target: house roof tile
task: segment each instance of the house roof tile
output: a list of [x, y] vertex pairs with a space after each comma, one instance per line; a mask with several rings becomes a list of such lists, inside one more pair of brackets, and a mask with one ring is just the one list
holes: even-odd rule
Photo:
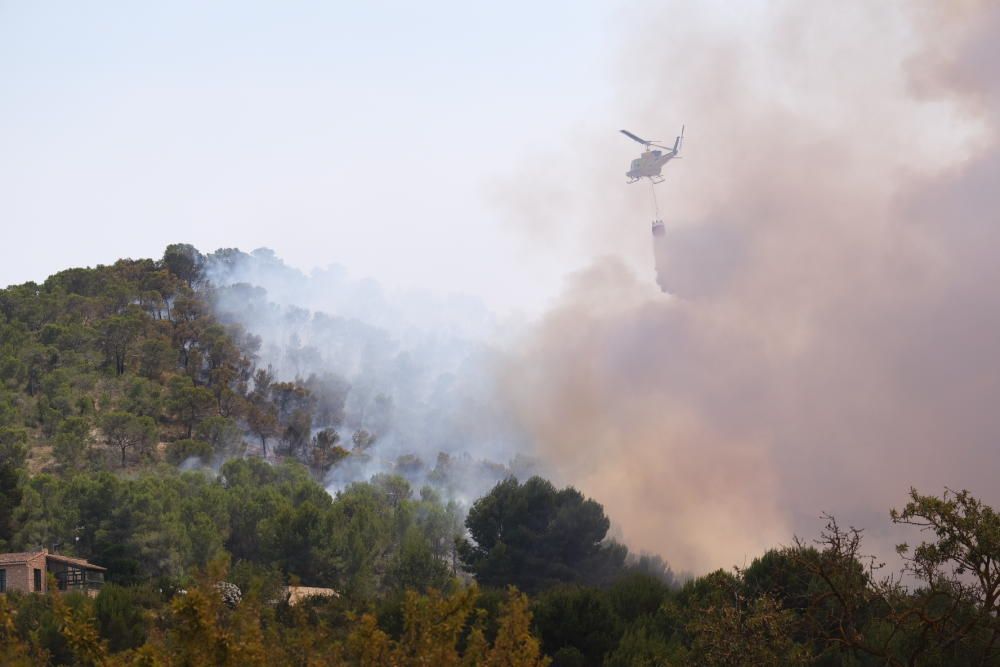
[[63, 563], [84, 569], [100, 571], [106, 571], [106, 568], [101, 567], [82, 559], [39, 551], [32, 552], [18, 552], [0, 553], [0, 565], [5, 564], [13, 564], [22, 563], [40, 556], [45, 556], [46, 560], [51, 560]]
[[101, 571], [106, 571], [106, 568], [101, 567], [82, 559], [55, 554], [49, 553], [47, 555], [47, 559], [72, 565], [85, 569]]

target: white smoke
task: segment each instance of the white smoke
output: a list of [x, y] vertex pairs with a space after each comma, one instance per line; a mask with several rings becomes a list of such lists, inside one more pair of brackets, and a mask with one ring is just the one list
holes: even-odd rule
[[498, 480], [525, 465], [525, 439], [496, 400], [495, 369], [497, 353], [490, 342], [499, 335], [500, 327], [488, 310], [476, 300], [459, 296], [437, 297], [423, 292], [389, 293], [372, 280], [351, 281], [341, 269], [333, 267], [307, 275], [282, 263], [270, 250], [261, 249], [249, 254], [234, 250], [219, 251], [209, 256], [205, 274], [213, 289], [213, 304], [221, 321], [237, 323], [262, 340], [257, 366], [270, 368], [278, 381], [296, 380], [308, 384], [323, 405], [333, 404], [328, 420], [321, 409], [313, 428], [332, 427], [340, 434], [341, 445], [350, 450], [352, 434], [363, 429], [375, 435], [376, 445], [332, 468], [326, 483], [332, 491], [380, 472], [401, 473], [416, 484], [431, 483], [444, 489], [450, 498], [468, 502], [485, 492]]

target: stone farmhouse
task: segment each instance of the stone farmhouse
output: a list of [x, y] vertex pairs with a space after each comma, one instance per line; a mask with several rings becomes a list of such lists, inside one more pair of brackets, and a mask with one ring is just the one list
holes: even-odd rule
[[49, 553], [47, 549], [29, 552], [0, 553], [0, 593], [9, 591], [34, 592], [45, 593], [48, 589], [48, 573], [54, 575], [59, 591], [77, 591], [95, 595], [103, 584], [106, 569], [81, 559]]

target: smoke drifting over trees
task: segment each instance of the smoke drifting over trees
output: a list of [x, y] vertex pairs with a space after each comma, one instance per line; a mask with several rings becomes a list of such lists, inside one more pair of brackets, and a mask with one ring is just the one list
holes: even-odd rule
[[[1000, 375], [1000, 263], [997, 256], [997, 88], [990, 28], [998, 26], [997, 10], [973, 2], [945, 15], [907, 7], [858, 4], [805, 10], [791, 3], [749, 13], [738, 31], [709, 10], [672, 7], [626, 41], [620, 98], [635, 114], [620, 123], [637, 128], [689, 123], [685, 161], [670, 166], [660, 191], [667, 231], [654, 248], [660, 292], [649, 269], [647, 193], [621, 184], [618, 137], [602, 140], [575, 174], [547, 176], [531, 169], [494, 191], [514, 221], [530, 226], [533, 246], [577, 245], [582, 258], [603, 255], [568, 278], [564, 294], [536, 324], [495, 348], [498, 326], [476, 303], [389, 297], [373, 283], [352, 283], [334, 270], [302, 276], [266, 253], [215, 255], [210, 276], [219, 286], [219, 311], [265, 338], [261, 356], [281, 378], [316, 376], [313, 386], [345, 395], [337, 429], [377, 433], [377, 454], [361, 468], [339, 465], [331, 486], [381, 470], [416, 466], [415, 479], [431, 473], [442, 451], [480, 471], [479, 459], [508, 463], [521, 453], [539, 457], [548, 472], [605, 502], [627, 544], [661, 553], [682, 570], [726, 566], [815, 529], [819, 511], [830, 510], [861, 526], [883, 526], [883, 510], [911, 484], [926, 488], [967, 487], [988, 496], [996, 475], [1000, 421], [991, 405]], [[894, 539], [886, 531], [870, 537], [884, 547]], [[489, 482], [506, 469], [486, 466]]]
[[485, 342], [498, 330], [488, 311], [475, 301], [456, 298], [440, 300], [421, 294], [388, 295], [373, 281], [352, 282], [334, 268], [306, 275], [283, 264], [270, 250], [258, 250], [251, 254], [225, 249], [207, 257], [206, 272], [216, 313], [223, 321], [236, 322], [263, 339], [258, 364], [271, 370], [267, 381], [299, 381], [308, 390], [312, 423], [304, 425], [303, 439], [308, 439], [310, 427], [358, 454], [332, 466], [327, 482], [332, 490], [382, 471], [401, 474], [417, 483], [431, 483], [459, 500], [471, 501], [509, 473], [527, 471], [525, 441], [496, 399], [494, 364], [497, 353]]
[[[570, 278], [563, 298], [526, 337], [507, 374], [507, 396], [521, 422], [567, 479], [604, 502], [630, 544], [659, 551], [681, 568], [737, 564], [769, 543], [815, 531], [817, 513], [828, 509], [860, 526], [879, 526], [886, 506], [909, 486], [971, 488], [995, 503], [1000, 419], [994, 405], [1000, 379], [1000, 266], [998, 121], [1000, 8], [972, 2], [935, 10], [907, 5], [841, 3], [827, 8], [790, 3], [748, 14], [727, 32], [712, 12], [676, 5], [629, 39], [620, 94], [623, 104], [645, 110], [621, 124], [642, 128], [687, 121], [686, 161], [671, 167], [661, 191], [667, 232], [656, 248], [658, 276], [667, 296], [635, 269], [647, 260], [646, 196], [598, 173], [582, 173], [570, 187], [546, 180], [507, 184], [513, 218], [566, 186], [588, 193], [570, 229], [551, 219], [546, 234], [582, 238], [602, 258]], [[614, 145], [594, 147], [614, 166]]]
[[[883, 510], [911, 484], [924, 488], [969, 487], [991, 503], [1000, 421], [991, 405], [1000, 375], [1000, 281], [995, 216], [1000, 158], [996, 143], [995, 8], [971, 2], [947, 14], [900, 5], [840, 4], [830, 9], [781, 4], [748, 12], [738, 27], [712, 9], [666, 8], [624, 42], [619, 95], [624, 111], [613, 127], [655, 128], [688, 122], [685, 161], [670, 165], [660, 192], [667, 232], [655, 246], [657, 288], [650, 267], [647, 193], [621, 184], [622, 148], [612, 130], [586, 154], [602, 159], [542, 161], [576, 166], [552, 175], [529, 168], [494, 190], [513, 221], [531, 229], [530, 244], [546, 250], [570, 247], [587, 262], [568, 279], [564, 295], [533, 325], [512, 340], [482, 306], [470, 301], [386, 294], [373, 282], [352, 282], [334, 269], [303, 276], [266, 252], [220, 251], [208, 263], [219, 316], [261, 336], [260, 366], [271, 365], [276, 382], [300, 377], [320, 405], [311, 430], [333, 429], [343, 443], [362, 430], [377, 439], [368, 457], [333, 465], [330, 488], [385, 470], [405, 472], [418, 483], [456, 466], [454, 496], [469, 500], [508, 472], [518, 455], [538, 456], [545, 471], [605, 502], [626, 543], [661, 553], [682, 570], [726, 566], [815, 528], [817, 513], [827, 509], [858, 525], [881, 526]], [[323, 456], [338, 456], [332, 439]], [[580, 154], [579, 136], [566, 138]]]

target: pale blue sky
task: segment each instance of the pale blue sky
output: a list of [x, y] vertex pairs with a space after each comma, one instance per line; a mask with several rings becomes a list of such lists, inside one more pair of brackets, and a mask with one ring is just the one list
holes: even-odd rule
[[502, 309], [533, 304], [556, 289], [562, 265], [533, 274], [518, 267], [518, 249], [486, 194], [492, 181], [505, 178], [536, 152], [559, 146], [571, 129], [594, 123], [611, 100], [617, 8], [602, 2], [487, 3], [309, 2], [0, 2], [0, 285], [39, 279], [64, 267], [109, 262], [121, 256], [157, 256], [168, 242], [188, 241], [203, 249], [269, 246], [300, 269], [340, 262], [355, 276], [371, 276], [388, 285], [469, 292]]

